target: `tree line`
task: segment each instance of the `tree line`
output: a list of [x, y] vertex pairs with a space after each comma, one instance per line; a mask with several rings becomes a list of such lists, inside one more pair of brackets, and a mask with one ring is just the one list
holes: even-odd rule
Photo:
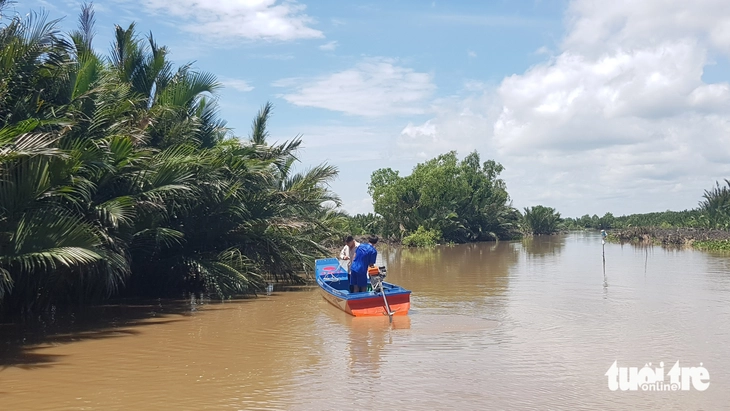
[[504, 181], [498, 178], [503, 168], [492, 160], [480, 164], [479, 153], [473, 152], [460, 162], [453, 151], [417, 165], [410, 176], [401, 177], [398, 172], [388, 168], [377, 170], [372, 174], [369, 191], [373, 198], [374, 213], [356, 215], [349, 218], [349, 230], [356, 234], [376, 233], [406, 245], [425, 246], [441, 243], [453, 243], [513, 239], [526, 235], [547, 235], [565, 231], [590, 229], [595, 230], [623, 229], [632, 227], [730, 229], [730, 180], [724, 180], [725, 184], [716, 183], [712, 189], [705, 191], [696, 209], [680, 211], [669, 211], [615, 216], [608, 211], [602, 216], [586, 214], [578, 218], [563, 218], [555, 208], [539, 205], [527, 207], [520, 211], [512, 207]]
[[683, 211], [670, 211], [634, 214], [615, 217], [610, 212], [601, 217], [585, 215], [579, 218], [571, 219], [564, 219], [563, 224], [565, 229], [582, 229], [586, 228], [597, 229], [622, 229], [635, 227], [682, 228], [715, 229], [730, 230], [730, 180], [725, 179], [723, 184], [716, 182], [714, 187], [704, 191], [697, 208]]
[[0, 314], [32, 313], [57, 304], [87, 304], [115, 295], [178, 295], [182, 292], [208, 292], [222, 297], [255, 291], [268, 278], [297, 281], [296, 273], [309, 268], [315, 258], [328, 255], [328, 247], [346, 231], [347, 215], [337, 210], [341, 200], [326, 187], [338, 171], [325, 163], [297, 173], [297, 153], [303, 141], [298, 138], [270, 145], [267, 130], [272, 107], [267, 103], [255, 117], [249, 137], [234, 137], [219, 116], [215, 96], [221, 85], [212, 74], [195, 70], [190, 64], [174, 67], [168, 57], [168, 49], [158, 44], [151, 34], [139, 37], [133, 24], [126, 28], [116, 26], [110, 53], [102, 56], [93, 49], [94, 12], [91, 6], [82, 7], [77, 30], [64, 34], [43, 14], [10, 17], [6, 0], [0, 0], [0, 157]]

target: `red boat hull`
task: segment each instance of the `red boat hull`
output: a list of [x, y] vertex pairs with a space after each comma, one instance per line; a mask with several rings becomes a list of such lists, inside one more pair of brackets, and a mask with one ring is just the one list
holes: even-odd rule
[[[368, 298], [348, 299], [350, 300], [341, 299], [323, 290], [321, 292], [324, 298], [333, 305], [339, 308], [347, 313], [356, 317], [375, 316], [382, 316], [387, 314], [382, 295], [377, 295]], [[410, 294], [402, 294], [387, 297], [389, 307], [393, 315], [407, 315], [410, 308]]]

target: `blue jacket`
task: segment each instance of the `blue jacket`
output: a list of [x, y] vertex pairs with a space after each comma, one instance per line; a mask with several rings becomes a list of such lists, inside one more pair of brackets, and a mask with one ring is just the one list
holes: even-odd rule
[[371, 244], [365, 243], [357, 247], [355, 257], [351, 265], [351, 272], [358, 274], [366, 274], [369, 266], [375, 264], [377, 256], [377, 251]]

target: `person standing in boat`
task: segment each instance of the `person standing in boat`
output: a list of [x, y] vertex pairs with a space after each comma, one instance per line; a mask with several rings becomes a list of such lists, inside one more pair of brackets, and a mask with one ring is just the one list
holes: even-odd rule
[[354, 259], [356, 250], [360, 243], [354, 240], [352, 235], [346, 237], [345, 241], [345, 245], [338, 256], [342, 260], [346, 260], [348, 268], [348, 274], [350, 272], [350, 268], [351, 264]]
[[377, 259], [377, 252], [375, 245], [378, 241], [378, 237], [373, 235], [368, 238], [368, 243], [359, 245], [356, 249], [355, 255], [350, 266], [351, 271], [350, 280], [350, 284], [352, 287], [352, 292], [354, 293], [367, 291], [367, 287], [369, 283], [368, 272], [368, 267], [375, 264]]
[[[353, 236], [350, 235], [345, 238], [345, 245], [341, 251], [339, 255], [339, 259], [345, 261], [347, 269], [348, 275], [348, 283], [350, 282], [351, 270], [351, 264], [354, 259], [356, 250], [360, 243], [354, 240]], [[352, 286], [349, 287], [350, 292], [352, 292]]]

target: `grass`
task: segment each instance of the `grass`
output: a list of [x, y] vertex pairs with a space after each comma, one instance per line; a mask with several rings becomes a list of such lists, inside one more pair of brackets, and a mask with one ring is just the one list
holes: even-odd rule
[[704, 240], [700, 241], [694, 241], [692, 244], [693, 247], [700, 250], [715, 251], [730, 251], [730, 240]]

